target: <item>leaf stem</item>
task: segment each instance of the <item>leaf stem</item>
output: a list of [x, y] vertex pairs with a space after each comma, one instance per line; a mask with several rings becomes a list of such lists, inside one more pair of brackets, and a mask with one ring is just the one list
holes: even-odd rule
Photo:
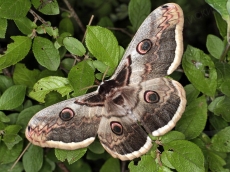
[[229, 39], [225, 48], [220, 58], [220, 61], [224, 61], [226, 56], [226, 55], [230, 49], [230, 39]]

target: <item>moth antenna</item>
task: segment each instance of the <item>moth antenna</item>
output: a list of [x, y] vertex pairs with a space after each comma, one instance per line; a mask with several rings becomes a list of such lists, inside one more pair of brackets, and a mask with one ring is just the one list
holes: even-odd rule
[[28, 144], [21, 154], [19, 156], [10, 169], [10, 171], [13, 169], [20, 159], [24, 154], [27, 149], [28, 149], [31, 144], [31, 142], [29, 143]]
[[[94, 15], [92, 15], [89, 21], [88, 25], [90, 26], [94, 18]], [[82, 44], [84, 42], [86, 34], [87, 28], [82, 39]]]

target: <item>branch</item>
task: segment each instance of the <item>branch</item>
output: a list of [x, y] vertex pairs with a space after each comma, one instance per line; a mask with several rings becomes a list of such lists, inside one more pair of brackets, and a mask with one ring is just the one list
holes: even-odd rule
[[35, 12], [31, 9], [29, 11], [34, 17], [35, 22], [34, 20], [35, 24], [37, 20], [38, 20], [45, 25], [49, 25], [48, 22], [47, 22]]
[[119, 28], [107, 27], [107, 29], [120, 31], [132, 38], [134, 36], [128, 32], [124, 29], [123, 28]]
[[71, 16], [73, 16], [73, 17], [76, 21], [82, 31], [85, 32], [85, 28], [80, 20], [78, 16], [75, 12], [74, 9], [73, 9], [68, 1], [69, 0], [63, 0], [67, 7], [70, 11], [71, 12]]

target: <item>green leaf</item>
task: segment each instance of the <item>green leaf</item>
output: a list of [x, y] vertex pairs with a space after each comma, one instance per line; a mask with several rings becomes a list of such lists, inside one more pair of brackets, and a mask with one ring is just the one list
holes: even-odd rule
[[183, 133], [176, 131], [171, 131], [165, 134], [166, 135], [161, 136], [161, 139], [160, 140], [162, 144], [166, 144], [172, 141], [177, 140], [184, 140], [185, 139], [185, 135]]
[[32, 88], [38, 79], [38, 77], [40, 73], [40, 71], [36, 69], [35, 69], [32, 71], [27, 69], [25, 65], [26, 64], [23, 64], [19, 63], [15, 65], [15, 67], [13, 77], [14, 83], [16, 84], [27, 85], [25, 86], [30, 87]]
[[72, 90], [71, 86], [69, 85], [69, 81], [67, 78], [55, 76], [51, 76], [40, 79], [34, 86], [33, 89], [29, 94], [30, 97], [40, 102], [44, 102], [44, 101], [46, 94], [47, 94], [52, 91], [56, 91], [62, 95], [63, 96], [64, 96], [70, 93]]
[[91, 151], [87, 151], [86, 158], [88, 160], [95, 161], [101, 159], [109, 159], [107, 158], [111, 157], [106, 151], [102, 154], [96, 154]]
[[100, 18], [99, 22], [97, 24], [98, 26], [105, 27], [114, 27], [114, 25], [110, 18], [106, 16], [105, 16], [101, 18]]
[[69, 70], [72, 68], [75, 60], [72, 58], [66, 58], [61, 61], [61, 65], [64, 69]]
[[[164, 165], [165, 166], [169, 167], [171, 169], [175, 169], [174, 165], [173, 167], [172, 165], [169, 161], [166, 153], [163, 152], [161, 155], [161, 161]], [[170, 170], [170, 172], [171, 172], [171, 171]]]
[[2, 140], [6, 145], [9, 150], [10, 150], [17, 144], [21, 141], [22, 141], [22, 139], [19, 135], [15, 134], [5, 134]]
[[93, 65], [96, 69], [102, 73], [105, 73], [106, 71], [106, 76], [111, 76], [114, 72], [114, 70], [110, 68], [107, 67], [109, 66], [107, 66], [102, 62], [98, 60], [94, 60], [96, 61], [93, 61]]
[[70, 18], [64, 18], [60, 21], [59, 26], [60, 33], [68, 32], [69, 34], [74, 35], [74, 26]]
[[8, 44], [7, 49], [7, 50], [4, 55], [0, 55], [0, 70], [15, 64], [24, 58], [28, 53], [31, 47], [31, 39], [27, 37], [23, 36], [13, 36], [10, 38], [14, 40], [14, 43]]
[[39, 34], [47, 34], [54, 37], [52, 38], [56, 38], [55, 39], [59, 36], [59, 32], [58, 28], [50, 26], [49, 26], [48, 22], [47, 24], [43, 24], [39, 26], [36, 28], [36, 32]]
[[89, 50], [98, 60], [103, 62], [108, 66], [114, 70], [117, 66], [118, 65], [119, 53], [119, 48], [118, 43], [112, 32], [107, 29], [101, 27], [95, 26], [88, 26], [87, 29], [86, 39], [86, 43], [87, 47]]
[[230, 169], [230, 154], [227, 154], [227, 157], [225, 158], [226, 162], [225, 168]]
[[85, 48], [81, 42], [75, 38], [71, 37], [66, 37], [63, 39], [63, 43], [65, 47], [70, 53], [75, 55], [82, 56], [86, 53], [86, 49]]
[[226, 165], [226, 163], [223, 158], [222, 158], [218, 155], [211, 151], [208, 151], [208, 164], [209, 168], [211, 171], [222, 172], [229, 172], [229, 170], [223, 168], [224, 165]]
[[[9, 171], [11, 172], [22, 172], [24, 170], [23, 166], [21, 162], [18, 162], [14, 167], [12, 170]], [[9, 163], [9, 164], [0, 165], [0, 167], [1, 171], [6, 172], [12, 167], [13, 163]]]
[[110, 158], [108, 159], [107, 160], [103, 165], [100, 170], [100, 172], [109, 172], [107, 171], [112, 172], [120, 172], [120, 164], [118, 159]]
[[7, 116], [10, 118], [10, 122], [8, 124], [12, 125], [16, 123], [18, 116], [19, 113], [12, 113]]
[[83, 149], [71, 150], [65, 150], [55, 149], [55, 154], [58, 160], [63, 161], [61, 162], [65, 161], [66, 158], [69, 164], [71, 164], [77, 161], [78, 160], [86, 153], [87, 149], [88, 148], [81, 148]]
[[215, 11], [213, 11], [214, 16], [215, 18], [216, 24], [219, 30], [219, 32], [223, 39], [227, 34], [227, 24], [225, 20], [224, 21], [220, 14]]
[[39, 105], [34, 105], [36, 106], [32, 106], [23, 110], [24, 111], [21, 111], [19, 115], [17, 115], [18, 117], [16, 123], [17, 124], [21, 126], [22, 127], [21, 132], [24, 133], [27, 127], [29, 120], [39, 111], [44, 108], [43, 106]]
[[226, 128], [222, 130], [213, 136], [211, 142], [212, 143], [210, 148], [216, 151], [223, 152], [230, 152], [230, 127], [226, 127]]
[[222, 117], [214, 115], [215, 114], [209, 114], [209, 119], [208, 117], [209, 121], [214, 128], [216, 130], [220, 130], [228, 126], [228, 124]]
[[186, 75], [195, 88], [207, 95], [210, 96], [214, 96], [216, 89], [217, 84], [216, 79], [217, 79], [217, 75], [214, 64], [208, 55], [207, 55], [202, 51], [198, 49], [191, 46], [188, 46], [182, 60], [182, 65]]
[[51, 71], [46, 69], [42, 71], [41, 72], [39, 76], [40, 79], [50, 76], [57, 76], [64, 77], [64, 75], [61, 70], [53, 71]]
[[210, 111], [217, 115], [221, 115], [225, 121], [230, 122], [230, 114], [229, 116], [230, 108], [230, 97], [224, 96], [220, 97], [218, 97], [211, 102], [208, 108]]
[[65, 163], [67, 164], [65, 164], [70, 172], [92, 172], [91, 165], [90, 163], [86, 162], [84, 162], [84, 161], [80, 159], [79, 161], [78, 159], [78, 161], [74, 163], [69, 165], [70, 164]]
[[144, 155], [141, 157], [141, 161], [138, 162], [138, 165], [134, 165], [134, 161], [131, 161], [128, 166], [128, 167], [130, 170], [130, 172], [149, 172], [158, 171], [157, 168], [157, 166], [152, 156], [150, 155]]
[[230, 13], [230, 1], [228, 0], [227, 1], [227, 5], [226, 5], [228, 13], [229, 15]]
[[94, 69], [92, 69], [89, 65], [86, 60], [84, 60], [73, 67], [69, 73], [68, 76], [69, 81], [74, 90], [75, 93], [74, 94], [75, 96], [84, 94], [84, 93], [88, 90], [84, 88], [86, 88], [93, 85], [94, 81]]
[[32, 0], [32, 2], [33, 6], [37, 9], [42, 13], [48, 15], [55, 15], [60, 13], [58, 4], [56, 0], [42, 0], [44, 1], [38, 0]]
[[223, 93], [228, 96], [230, 97], [230, 87], [229, 89], [230, 84], [230, 80], [226, 80], [223, 82], [222, 83], [220, 87], [220, 89], [222, 92]]
[[125, 52], [124, 48], [121, 46], [119, 46], [119, 62], [121, 60]]
[[56, 167], [55, 162], [52, 161], [46, 157], [45, 158], [44, 160], [46, 161], [43, 161], [43, 163], [42, 167], [39, 172], [51, 172], [55, 171], [55, 165]]
[[206, 44], [207, 48], [211, 55], [217, 59], [221, 59], [220, 58], [224, 50], [224, 44], [222, 40], [216, 36], [214, 35], [209, 34], [207, 38], [207, 40]]
[[[0, 135], [3, 135], [4, 133], [4, 128], [7, 126], [2, 122], [0, 122], [0, 132], [1, 130]], [[1, 143], [1, 142], [0, 141], [0, 143]]]
[[0, 164], [7, 164], [13, 162], [17, 159], [21, 152], [23, 148], [23, 142], [20, 142], [14, 146], [10, 151], [3, 142], [0, 142]]
[[183, 133], [188, 140], [195, 138], [200, 135], [200, 134], [203, 130], [206, 124], [207, 118], [207, 104], [206, 100], [204, 96], [198, 98], [192, 102], [187, 106], [185, 111], [181, 118], [178, 122], [175, 129]]
[[164, 166], [160, 166], [158, 170], [158, 172], [174, 172], [168, 168]]
[[40, 170], [42, 166], [43, 162], [43, 148], [33, 145], [31, 145], [28, 150], [24, 155], [22, 159], [23, 165], [25, 169], [25, 171], [32, 172], [36, 172]]
[[0, 111], [0, 121], [6, 123], [6, 122], [10, 122], [10, 118], [3, 113], [5, 112]]
[[53, 43], [49, 40], [45, 38], [40, 37], [36, 37], [34, 40], [32, 49], [36, 59], [37, 59], [38, 63], [43, 66], [52, 71], [56, 71], [60, 64], [60, 56], [58, 50], [55, 48]]
[[167, 155], [166, 156], [168, 160], [177, 171], [195, 172], [204, 172], [204, 157], [202, 152], [199, 147], [194, 144], [194, 143], [184, 140], [176, 140], [164, 145], [164, 150], [166, 150], [162, 153]]
[[207, 147], [205, 146], [211, 144], [211, 140], [207, 134], [203, 133], [200, 133], [202, 134], [198, 137], [192, 140], [192, 142], [196, 144], [196, 145], [200, 147], [204, 154], [205, 154], [206, 156], [205, 151]]
[[184, 88], [186, 92], [187, 105], [188, 104], [189, 104], [194, 100], [197, 98], [200, 93], [200, 91], [195, 88], [192, 84], [188, 84], [190, 85], [186, 85]]
[[88, 146], [88, 149], [94, 153], [97, 154], [101, 154], [105, 152], [105, 151], [101, 144], [98, 140], [95, 140], [93, 143]]
[[4, 92], [5, 90], [13, 85], [14, 85], [12, 78], [6, 76], [0, 75], [0, 92]]
[[46, 95], [45, 100], [45, 106], [47, 107], [54, 104], [59, 102], [62, 101], [66, 100], [66, 98], [62, 97], [58, 92], [54, 91], [50, 92], [50, 93]]
[[19, 125], [11, 125], [7, 126], [4, 130], [5, 130], [5, 134], [16, 134], [20, 131], [22, 127]]
[[218, 79], [218, 84], [219, 88], [222, 92], [223, 93], [227, 95], [228, 96], [230, 96], [229, 81], [230, 83], [230, 64], [218, 62], [215, 63]]
[[228, 21], [229, 17], [229, 15], [226, 7], [227, 1], [228, 0], [205, 0], [206, 2], [207, 3], [212, 7], [220, 14], [221, 14], [222, 18], [226, 21]]
[[51, 36], [54, 36], [52, 37], [56, 39], [59, 35], [59, 29], [55, 27], [47, 26], [46, 25], [45, 29], [47, 33]]
[[5, 35], [7, 27], [7, 20], [3, 18], [0, 18], [0, 38], [5, 38]]
[[230, 64], [227, 63], [217, 62], [216, 61], [215, 65], [217, 69], [216, 71], [217, 71], [218, 76], [218, 80], [221, 80], [218, 82], [223, 82], [225, 80], [230, 80]]
[[7, 126], [4, 130], [5, 132], [2, 140], [3, 140], [9, 150], [11, 149], [17, 144], [21, 141], [22, 141], [22, 138], [17, 134], [22, 127], [19, 125], [11, 125]]
[[33, 28], [34, 30], [37, 26], [36, 24], [26, 17], [21, 17], [21, 18], [14, 20], [14, 21], [18, 28], [23, 34], [28, 35], [32, 33], [33, 32]]
[[31, 6], [30, 0], [6, 0], [0, 0], [0, 14], [1, 18], [11, 19], [15, 19], [23, 17], [25, 17], [29, 10]]
[[2, 96], [0, 98], [0, 109], [3, 110], [10, 110], [15, 108], [19, 106], [23, 103], [25, 97], [26, 87], [22, 85], [15, 85], [10, 87], [2, 94]]
[[128, 7], [129, 19], [132, 25], [132, 30], [135, 32], [140, 26], [144, 20], [149, 14], [151, 10], [151, 4], [150, 0], [131, 0]]
[[65, 37], [69, 37], [72, 36], [70, 33], [66, 32], [62, 33], [57, 39], [57, 41], [59, 45], [63, 45], [63, 41]]

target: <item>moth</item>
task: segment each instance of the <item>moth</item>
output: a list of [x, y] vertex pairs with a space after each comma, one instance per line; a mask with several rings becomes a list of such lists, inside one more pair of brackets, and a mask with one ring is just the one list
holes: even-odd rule
[[34, 144], [43, 147], [48, 147], [71, 150], [87, 147], [89, 145], [98, 137], [104, 149], [114, 157], [124, 161], [137, 158], [149, 151], [152, 146], [152, 141], [148, 135], [159, 136], [163, 135], [172, 129], [180, 118], [185, 109], [186, 103], [185, 92], [181, 84], [174, 80], [165, 77], [173, 72], [180, 64], [183, 51], [183, 40], [182, 33], [184, 20], [182, 9], [176, 4], [172, 3], [168, 3], [157, 8], [146, 18], [136, 33], [128, 47], [121, 61], [112, 77], [108, 80], [103, 81], [94, 92], [82, 96], [69, 99], [48, 107], [35, 114], [29, 122], [25, 133], [28, 140]]

